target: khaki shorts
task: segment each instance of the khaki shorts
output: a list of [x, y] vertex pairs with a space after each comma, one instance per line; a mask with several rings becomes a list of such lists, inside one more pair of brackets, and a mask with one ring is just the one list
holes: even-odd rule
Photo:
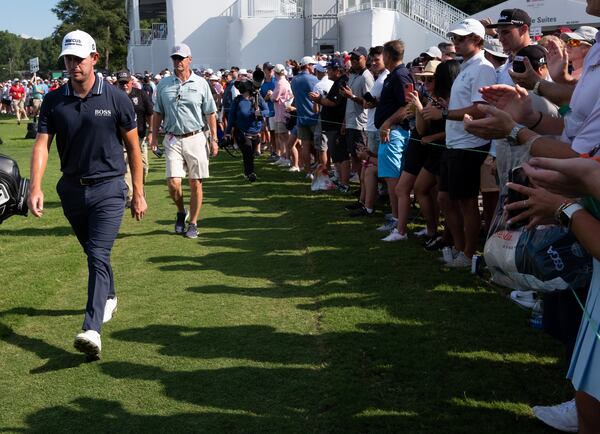
[[313, 125], [308, 125], [310, 126], [302, 125], [298, 125], [298, 139], [303, 140], [314, 140], [316, 125], [317, 124]]
[[202, 179], [209, 178], [209, 167], [206, 136], [202, 133], [200, 133], [184, 138], [178, 138], [170, 134], [166, 135], [163, 142], [165, 151], [166, 173], [166, 178], [183, 178], [187, 176], [191, 179]]
[[492, 168], [494, 165], [494, 161], [492, 156], [488, 155], [485, 161], [481, 166], [481, 172], [480, 191], [483, 193], [496, 192], [500, 191], [499, 190], [498, 182], [496, 176], [492, 172]]
[[21, 100], [12, 100], [11, 105], [14, 112], [16, 112], [19, 110], [24, 110], [24, 99], [19, 99]]

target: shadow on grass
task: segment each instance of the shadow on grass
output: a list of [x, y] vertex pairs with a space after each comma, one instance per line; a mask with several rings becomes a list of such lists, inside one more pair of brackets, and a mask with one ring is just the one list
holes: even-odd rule
[[24, 350], [35, 354], [41, 359], [48, 359], [42, 366], [30, 370], [29, 374], [38, 374], [73, 368], [89, 362], [83, 355], [68, 352], [61, 348], [51, 345], [40, 339], [34, 338], [16, 333], [9, 327], [0, 323], [0, 339], [11, 345], [18, 347]]
[[[103, 372], [116, 379], [153, 381], [161, 385], [166, 396], [181, 402], [231, 413], [253, 414], [239, 430], [253, 432], [306, 432], [306, 423], [310, 420], [311, 432], [409, 432], [413, 433], [464, 432], [475, 426], [491, 427], [486, 432], [508, 432], [516, 422], [522, 429], [518, 432], [536, 432], [534, 420], [524, 410], [534, 386], [516, 389], [515, 385], [493, 380], [498, 369], [509, 371], [529, 369], [526, 364], [461, 358], [448, 353], [449, 342], [428, 324], [358, 324], [355, 332], [332, 332], [315, 335], [304, 335], [282, 332], [267, 326], [241, 326], [206, 328], [156, 325], [114, 332], [110, 337], [127, 342], [159, 345], [158, 353], [173, 358], [182, 357], [203, 360], [235, 360], [236, 366], [187, 370], [166, 369], [142, 363], [109, 362], [99, 365]], [[479, 377], [465, 383], [465, 373], [478, 371]], [[544, 364], [530, 367], [540, 371], [536, 376], [543, 377]], [[199, 415], [199, 430], [204, 430], [206, 421]], [[453, 349], [459, 353], [463, 346]]]
[[34, 228], [12, 229], [2, 230], [1, 235], [14, 236], [39, 237], [42, 236], [62, 236], [73, 235], [73, 229], [69, 226], [56, 226], [58, 227], [42, 228]]
[[65, 405], [49, 407], [30, 415], [26, 419], [27, 428], [13, 428], [0, 426], [1, 432], [18, 433], [81, 433], [84, 426], [87, 432], [112, 434], [117, 433], [204, 433], [225, 432], [229, 433], [250, 432], [252, 427], [258, 425], [268, 427], [270, 432], [279, 432], [285, 421], [274, 418], [261, 417], [248, 414], [235, 414], [210, 410], [193, 413], [177, 413], [163, 416], [159, 415], [134, 414], [126, 410], [119, 401], [106, 400], [82, 397], [74, 400]]

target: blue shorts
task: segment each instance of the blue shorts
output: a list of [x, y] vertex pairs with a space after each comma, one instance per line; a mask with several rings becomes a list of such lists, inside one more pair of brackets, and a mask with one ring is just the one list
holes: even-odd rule
[[402, 171], [403, 153], [408, 143], [410, 136], [410, 132], [400, 128], [396, 129], [392, 129], [390, 133], [390, 141], [387, 143], [380, 143], [378, 151], [378, 178], [399, 178]]

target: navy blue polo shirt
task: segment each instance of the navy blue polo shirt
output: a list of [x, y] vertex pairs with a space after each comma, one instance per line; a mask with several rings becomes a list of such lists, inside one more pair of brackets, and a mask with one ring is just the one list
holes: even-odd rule
[[137, 128], [136, 117], [133, 105], [126, 93], [114, 86], [108, 85], [96, 75], [96, 80], [90, 93], [82, 98], [75, 95], [70, 82], [51, 92], [44, 98], [39, 117], [38, 132], [55, 135], [61, 164], [61, 171], [68, 176], [89, 179], [123, 175], [126, 171], [121, 133], [120, 128], [129, 131]]
[[408, 83], [414, 85], [414, 81], [410, 73], [404, 64], [399, 64], [394, 70], [390, 72], [384, 82], [381, 94], [375, 111], [374, 122], [376, 128], [379, 129], [383, 123], [399, 109], [407, 104], [405, 97], [405, 87]]

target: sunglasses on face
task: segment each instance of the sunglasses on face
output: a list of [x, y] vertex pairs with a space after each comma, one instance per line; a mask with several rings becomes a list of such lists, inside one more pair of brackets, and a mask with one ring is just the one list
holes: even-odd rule
[[591, 45], [585, 41], [583, 41], [575, 39], [570, 39], [566, 41], [566, 45], [572, 47], [578, 47], [582, 45], [582, 44], [589, 45]]
[[453, 43], [460, 43], [467, 39], [470, 35], [461, 36], [457, 35], [452, 35], [450, 38]]
[[171, 56], [172, 60], [178, 62], [180, 62], [184, 60], [186, 58], [181, 56], [176, 55], [175, 56]]

